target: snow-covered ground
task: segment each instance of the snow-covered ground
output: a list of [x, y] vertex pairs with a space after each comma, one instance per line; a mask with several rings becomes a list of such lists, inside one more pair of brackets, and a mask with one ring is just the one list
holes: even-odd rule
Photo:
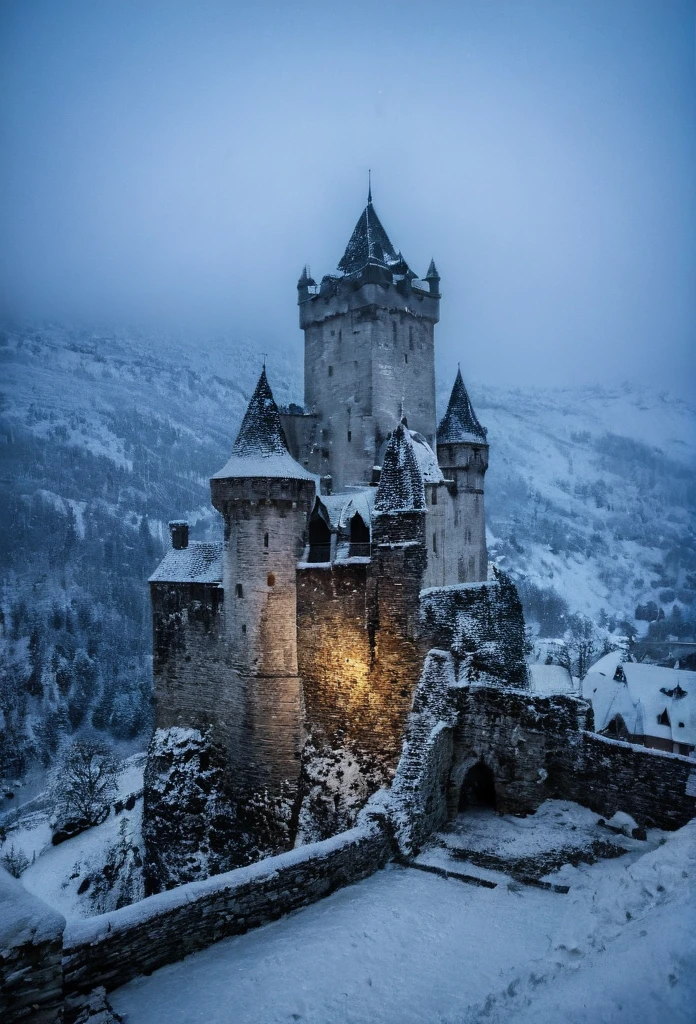
[[277, 1024], [294, 1021], [316, 1024], [494, 1024], [530, 1022], [537, 1024], [691, 1024], [696, 993], [696, 937], [692, 925], [696, 909], [696, 821], [655, 847], [590, 866], [564, 867], [552, 877], [571, 886], [567, 896], [512, 883], [486, 890], [395, 865], [298, 913], [240, 937], [230, 939], [117, 990], [110, 999], [129, 1024], [195, 1024]]

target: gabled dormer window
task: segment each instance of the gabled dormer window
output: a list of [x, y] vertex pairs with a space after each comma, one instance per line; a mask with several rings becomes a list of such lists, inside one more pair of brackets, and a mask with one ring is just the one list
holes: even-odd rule
[[666, 726], [670, 726], [670, 719], [668, 714], [667, 709], [664, 709], [662, 713], [657, 716], [657, 720], [658, 724], [664, 725]]

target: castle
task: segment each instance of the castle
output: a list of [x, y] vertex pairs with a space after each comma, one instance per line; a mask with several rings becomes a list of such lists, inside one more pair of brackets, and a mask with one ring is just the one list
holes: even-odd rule
[[[305, 753], [310, 747], [331, 762], [353, 759], [354, 793], [337, 784], [323, 812], [322, 833], [351, 820], [345, 803], [356, 803], [393, 773], [423, 652], [418, 629], [419, 592], [425, 588], [486, 581], [488, 573], [484, 510], [484, 484], [489, 447], [458, 371], [446, 414], [437, 427], [435, 402], [434, 329], [439, 319], [440, 279], [433, 259], [421, 280], [393, 246], [374, 209], [371, 192], [337, 269], [317, 286], [304, 268], [297, 285], [300, 322], [305, 338], [305, 408], [277, 409], [264, 367], [226, 465], [211, 480], [212, 503], [222, 516], [225, 536], [221, 544], [189, 542], [186, 522], [171, 522], [172, 546], [150, 580], [154, 622], [154, 675], [157, 730], [190, 729], [208, 737], [232, 803], [272, 800], [273, 838], [257, 850], [281, 847], [308, 817], [307, 792], [316, 789]], [[172, 750], [160, 753], [160, 768], [171, 775]], [[258, 834], [259, 822], [244, 823]]]
[[643, 821], [673, 827], [693, 814], [694, 797], [683, 786], [689, 764], [661, 764], [654, 753], [609, 743], [594, 733], [591, 705], [570, 695], [534, 695], [528, 688], [522, 608], [513, 582], [487, 562], [483, 503], [489, 445], [458, 371], [445, 416], [435, 426], [434, 329], [439, 318], [440, 280], [433, 261], [421, 280], [392, 245], [369, 198], [336, 272], [316, 285], [305, 268], [298, 282], [299, 322], [305, 333], [305, 405], [277, 409], [264, 367], [227, 462], [211, 479], [211, 498], [224, 524], [221, 543], [189, 542], [187, 522], [171, 522], [171, 547], [150, 580], [154, 633], [155, 728], [145, 771], [143, 829], [148, 890], [158, 891], [344, 833], [366, 814], [376, 815], [405, 857], [432, 831], [456, 813], [478, 778], [500, 812], [531, 813], [549, 796], [581, 801], [609, 815], [621, 807]]

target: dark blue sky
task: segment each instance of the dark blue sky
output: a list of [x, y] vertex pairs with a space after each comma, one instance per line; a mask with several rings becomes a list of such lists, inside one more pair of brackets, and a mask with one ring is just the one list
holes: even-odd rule
[[696, 306], [696, 40], [694, 0], [480, 0], [360, 3], [109, 2], [6, 0], [0, 7], [0, 76], [3, 155], [0, 170], [0, 275], [4, 308], [13, 315], [132, 321], [190, 330], [220, 329], [257, 339], [261, 347], [299, 345], [294, 284], [305, 260], [316, 277], [334, 269], [365, 200], [367, 168], [372, 166], [375, 206], [394, 243], [420, 273], [434, 254], [442, 277], [441, 367], [448, 375], [458, 359], [469, 378], [520, 384], [632, 379], [687, 392], [694, 377]]

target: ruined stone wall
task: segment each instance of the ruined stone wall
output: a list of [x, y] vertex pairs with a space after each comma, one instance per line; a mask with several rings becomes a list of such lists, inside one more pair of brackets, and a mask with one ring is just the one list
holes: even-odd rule
[[502, 813], [529, 814], [548, 798], [574, 800], [608, 817], [620, 809], [632, 815], [639, 824], [679, 828], [696, 814], [696, 793], [689, 783], [695, 764], [687, 758], [609, 740], [586, 730], [592, 711], [586, 701], [567, 696], [543, 697], [492, 683], [471, 682], [466, 664], [448, 650], [430, 650], [416, 694], [407, 727], [403, 752], [390, 797], [397, 838], [403, 853], [411, 854], [434, 829], [456, 814], [461, 788], [468, 769], [481, 760], [493, 771], [497, 810]]
[[102, 984], [108, 991], [202, 949], [223, 938], [245, 932], [319, 900], [335, 890], [369, 876], [385, 864], [392, 852], [385, 827], [375, 820], [367, 820], [361, 826], [321, 843], [305, 846], [254, 865], [150, 897], [141, 902], [98, 917], [70, 923], [65, 936], [64, 962], [65, 992], [69, 998], [89, 991]]
[[331, 473], [334, 493], [349, 485], [370, 482], [372, 468], [387, 434], [400, 418], [402, 403], [412, 429], [420, 431], [433, 444], [435, 429], [434, 330], [439, 314], [438, 300], [417, 291], [406, 297], [392, 285], [364, 284], [357, 288], [355, 282], [338, 281], [327, 283], [322, 294], [300, 304], [300, 321], [305, 333], [305, 409], [318, 414], [319, 443], [322, 455], [321, 474]]
[[528, 684], [524, 653], [524, 621], [521, 603], [515, 586], [506, 575], [494, 568], [492, 581], [424, 590], [421, 594], [421, 608], [424, 636], [428, 648], [451, 650], [456, 658], [465, 662], [472, 680], [486, 676], [495, 677], [508, 686], [524, 687]]

